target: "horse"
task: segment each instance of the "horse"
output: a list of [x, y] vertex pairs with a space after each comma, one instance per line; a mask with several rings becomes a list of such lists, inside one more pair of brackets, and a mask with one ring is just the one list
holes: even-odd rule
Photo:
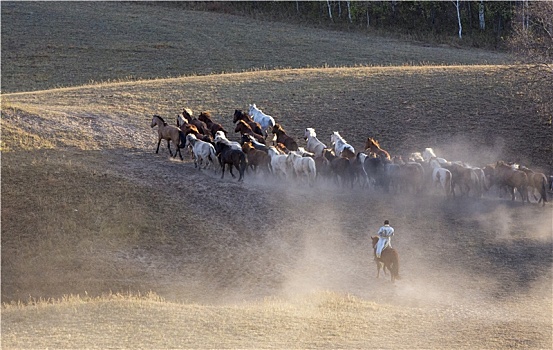
[[196, 138], [205, 142], [213, 143], [213, 139], [211, 135], [207, 135], [200, 133], [196, 126], [192, 124], [186, 123], [188, 124], [183, 124], [179, 127], [184, 133], [186, 137], [188, 134], [192, 134], [197, 137]]
[[409, 192], [411, 189], [413, 193], [420, 193], [423, 187], [424, 183], [424, 170], [421, 164], [414, 162], [407, 162], [409, 163], [399, 164], [399, 174], [398, 172], [399, 185], [404, 191]]
[[483, 192], [482, 189], [482, 184], [479, 176], [475, 169], [463, 165], [459, 162], [449, 162], [447, 163], [441, 164], [442, 167], [449, 170], [452, 175], [452, 196], [455, 197], [455, 187], [458, 186], [460, 190], [460, 194], [468, 196], [471, 191], [474, 196], [481, 197]]
[[[158, 141], [156, 150], [156, 154], [158, 153], [161, 141], [163, 139], [167, 140], [167, 146], [169, 150], [170, 155], [174, 158], [178, 154], [181, 160], [183, 160], [183, 158], [179, 148], [184, 148], [186, 141], [184, 133], [177, 127], [173, 125], [169, 125], [164, 121], [162, 117], [158, 115], [154, 115], [151, 122], [151, 128], [158, 126]], [[173, 155], [170, 145], [170, 141], [172, 141], [176, 147], [175, 155]]]
[[197, 167], [200, 171], [200, 164], [206, 162], [203, 169], [207, 169], [210, 163], [213, 165], [216, 158], [216, 152], [214, 146], [210, 143], [200, 140], [193, 134], [191, 133], [186, 136], [187, 143], [191, 145], [194, 158], [194, 164], [196, 169]]
[[322, 156], [323, 152], [327, 147], [327, 146], [316, 137], [316, 133], [314, 128], [306, 128], [304, 132], [304, 138], [307, 142], [306, 147], [307, 151], [311, 152], [315, 154], [315, 156]]
[[240, 132], [243, 136], [243, 134], [247, 134], [251, 136], [256, 139], [256, 141], [260, 143], [265, 144], [265, 140], [263, 136], [258, 134], [254, 132], [250, 126], [244, 121], [243, 120], [239, 120], [235, 128], [235, 132]]
[[364, 188], [369, 185], [370, 181], [367, 173], [364, 167], [365, 160], [368, 156], [362, 152], [358, 152], [355, 158], [350, 160], [353, 172], [354, 180], [359, 179], [359, 182], [362, 188]]
[[181, 127], [184, 122], [185, 121], [190, 124], [191, 124], [197, 127], [198, 132], [204, 135], [210, 135], [210, 132], [205, 122], [201, 121], [192, 115], [193, 111], [187, 108], [183, 108], [183, 112], [177, 116], [177, 126]]
[[354, 158], [356, 154], [354, 147], [347, 143], [340, 134], [335, 130], [331, 136], [331, 142], [334, 146], [334, 151], [337, 157], [344, 157], [350, 159]]
[[376, 140], [372, 138], [368, 137], [365, 146], [365, 151], [368, 151], [373, 153], [378, 157], [383, 157], [387, 159], [391, 159], [389, 153], [385, 150], [381, 148], [377, 140]]
[[235, 141], [231, 141], [228, 139], [223, 131], [216, 131], [215, 135], [213, 140], [215, 144], [219, 143], [223, 143], [236, 150], [242, 150], [242, 147], [240, 143]]
[[254, 121], [249, 115], [241, 110], [236, 109], [234, 113], [233, 119], [233, 123], [237, 123], [240, 120], [242, 120], [248, 124], [254, 133], [263, 136], [263, 131], [260, 124], [259, 123]]
[[[528, 187], [531, 187], [531, 193], [536, 201], [544, 206], [547, 201], [547, 185], [548, 183], [546, 175], [543, 173], [536, 172], [524, 166], [519, 166], [519, 170], [520, 170], [526, 173], [528, 178]], [[539, 200], [535, 194], [535, 193], [536, 189], [540, 195]]]
[[[375, 260], [377, 268], [377, 279], [380, 275], [380, 269], [383, 268], [384, 274], [387, 268], [391, 275], [391, 282], [394, 283], [396, 279], [400, 279], [399, 272], [399, 255], [396, 249], [390, 247], [386, 247], [381, 253], [381, 257], [377, 259], [375, 254]], [[379, 240], [378, 236], [371, 236], [372, 246], [376, 253], [376, 246]]]
[[233, 178], [236, 178], [232, 171], [233, 165], [239, 172], [239, 177], [238, 181], [242, 182], [244, 178], [244, 173], [246, 169], [247, 165], [247, 161], [245, 153], [241, 150], [234, 149], [229, 145], [225, 143], [221, 142], [217, 142], [215, 146], [217, 156], [222, 169], [222, 174], [221, 179], [225, 178], [224, 177], [225, 167], [228, 163], [228, 168], [230, 173]]
[[249, 113], [253, 118], [254, 121], [260, 124], [262, 130], [265, 138], [267, 138], [268, 134], [268, 130], [274, 127], [276, 123], [273, 117], [264, 113], [261, 109], [257, 108], [256, 104], [254, 103], [249, 105]]
[[439, 165], [438, 161], [434, 159], [429, 162], [432, 168], [432, 183], [434, 187], [441, 186], [445, 194], [446, 198], [451, 196], [452, 192], [452, 176], [451, 172], [447, 169], [443, 168]]
[[353, 188], [354, 178], [355, 180], [354, 171], [349, 159], [344, 157], [340, 157], [336, 155], [332, 152], [324, 152], [324, 156], [329, 160], [330, 168], [332, 173], [335, 177], [334, 179], [335, 183], [339, 185], [341, 179], [341, 183], [344, 187], [349, 184], [351, 188]]
[[209, 131], [214, 138], [217, 131], [221, 131], [225, 133], [226, 134], [228, 133], [220, 123], [217, 123], [213, 121], [210, 113], [206, 111], [202, 112], [201, 112], [198, 118], [201, 121], [205, 123]]
[[270, 164], [274, 175], [278, 177], [282, 177], [283, 176], [285, 180], [289, 177], [289, 173], [287, 159], [287, 155], [280, 153], [275, 146], [269, 146], [268, 154], [271, 158]]
[[314, 159], [310, 157], [304, 157], [300, 155], [294, 151], [291, 151], [287, 156], [286, 160], [288, 164], [289, 168], [293, 168], [296, 177], [300, 179], [305, 178], [309, 186], [312, 187], [315, 181], [317, 173], [316, 172], [316, 167]]
[[393, 165], [399, 169], [399, 165], [392, 164], [390, 160], [386, 158], [374, 157], [366, 157], [364, 163], [364, 168], [370, 180], [377, 186], [383, 188], [385, 192], [389, 191], [390, 182], [391, 178], [390, 177], [389, 166]]
[[242, 151], [246, 154], [249, 167], [256, 173], [259, 168], [265, 171], [270, 172], [270, 166], [271, 158], [268, 153], [257, 149], [253, 146], [251, 142], [245, 142], [242, 146]]
[[500, 189], [507, 188], [511, 195], [513, 202], [515, 199], [515, 187], [520, 194], [522, 202], [528, 201], [528, 175], [523, 171], [515, 169], [503, 161], [499, 161], [494, 164], [487, 165], [484, 169], [485, 174], [490, 178], [490, 183], [498, 185]]
[[293, 138], [286, 134], [285, 130], [283, 129], [281, 125], [277, 123], [273, 126], [272, 133], [276, 135], [276, 142], [284, 144], [284, 145], [288, 150], [293, 151], [297, 151], [298, 149], [298, 144]]
[[268, 147], [266, 144], [257, 142], [255, 138], [252, 136], [248, 134], [242, 134], [241, 141], [242, 145], [247, 142], [251, 143], [254, 148], [263, 152], [268, 153]]

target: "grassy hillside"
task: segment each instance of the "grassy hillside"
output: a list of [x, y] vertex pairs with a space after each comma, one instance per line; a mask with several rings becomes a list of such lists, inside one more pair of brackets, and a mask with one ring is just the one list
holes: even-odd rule
[[426, 64], [496, 64], [508, 62], [509, 58], [505, 55], [486, 51], [427, 46], [355, 33], [345, 33], [303, 28], [288, 24], [256, 21], [241, 17], [119, 2], [57, 2], [3, 2], [2, 7], [2, 92], [37, 90], [86, 84], [92, 81], [130, 80], [148, 78], [158, 78], [264, 69], [335, 66], [413, 65]]
[[[2, 348], [437, 348], [547, 348], [551, 345], [552, 261], [551, 208], [501, 199], [493, 192], [482, 199], [443, 200], [439, 193], [389, 195], [372, 189], [345, 189], [323, 181], [313, 188], [247, 173], [244, 184], [215, 172], [194, 170], [193, 162], [170, 159], [164, 144], [156, 155], [157, 130], [150, 127], [152, 113], [161, 114], [170, 123], [185, 105], [197, 113], [206, 109], [236, 137], [231, 114], [253, 102], [275, 118], [303, 146], [303, 128], [314, 127], [322, 141], [329, 143], [330, 133], [337, 130], [360, 151], [367, 136], [375, 136], [392, 155], [405, 155], [431, 146], [442, 156], [481, 165], [500, 159], [512, 160], [553, 174], [552, 124], [535, 115], [536, 107], [518, 87], [528, 84], [525, 67], [506, 65], [507, 57], [482, 51], [423, 46], [375, 38], [251, 21], [230, 16], [179, 11], [126, 3], [26, 3], [2, 3], [2, 249]], [[401, 279], [394, 286], [386, 279], [376, 279], [367, 239], [386, 219], [390, 219], [397, 231], [394, 244], [401, 254]], [[351, 66], [345, 68], [271, 69], [281, 67], [325, 66]], [[83, 85], [91, 80], [127, 81]], [[412, 66], [423, 61], [441, 66]]]

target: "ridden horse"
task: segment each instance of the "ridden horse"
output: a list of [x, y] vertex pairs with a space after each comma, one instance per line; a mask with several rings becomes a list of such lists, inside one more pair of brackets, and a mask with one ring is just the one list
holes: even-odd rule
[[[375, 260], [377, 267], [377, 278], [379, 278], [380, 273], [380, 269], [383, 268], [384, 274], [387, 268], [391, 274], [391, 282], [394, 283], [396, 279], [400, 279], [399, 272], [399, 255], [396, 249], [390, 247], [386, 247], [386, 248], [382, 250], [380, 258], [376, 258], [375, 254]], [[372, 246], [376, 253], [376, 246], [379, 240], [379, 236], [371, 236]]]
[[270, 166], [271, 158], [268, 153], [261, 150], [256, 149], [251, 142], [244, 142], [242, 146], [242, 151], [246, 154], [249, 167], [256, 173], [258, 168], [264, 171], [270, 172]]
[[239, 120], [235, 128], [235, 132], [240, 132], [242, 135], [246, 134], [252, 136], [256, 141], [260, 143], [265, 144], [265, 140], [263, 136], [254, 132], [250, 126], [244, 121], [243, 120]]
[[251, 143], [254, 148], [263, 152], [268, 153], [268, 146], [265, 144], [257, 142], [253, 136], [246, 134], [242, 134], [241, 140], [241, 144], [247, 143]]
[[354, 158], [356, 155], [354, 147], [347, 143], [343, 137], [336, 131], [334, 131], [330, 138], [332, 146], [334, 144], [334, 151], [336, 156], [345, 158], [350, 159]]
[[268, 130], [274, 127], [276, 123], [273, 117], [264, 113], [261, 109], [257, 108], [256, 104], [254, 103], [249, 105], [249, 113], [253, 118], [254, 121], [260, 124], [262, 130], [265, 138], [267, 138], [268, 134]]
[[[535, 200], [542, 203], [543, 207], [547, 201], [547, 185], [548, 183], [546, 175], [542, 173], [536, 172], [524, 166], [519, 166], [519, 170], [520, 170], [526, 173], [528, 178], [528, 187], [532, 187], [531, 192]], [[539, 201], [535, 193], [536, 189], [540, 195]]]
[[317, 175], [315, 162], [313, 158], [309, 157], [304, 157], [300, 155], [294, 151], [288, 152], [287, 159], [288, 167], [293, 169], [296, 176], [299, 179], [305, 178], [309, 186], [313, 186]]
[[306, 147], [307, 151], [311, 152], [315, 154], [315, 156], [321, 156], [323, 155], [323, 151], [328, 147], [316, 137], [316, 133], [314, 128], [306, 128], [304, 132], [304, 138], [307, 142]]
[[[172, 157], [176, 157], [177, 153], [182, 161], [183, 159], [180, 148], [184, 148], [186, 141], [184, 133], [177, 127], [173, 125], [169, 125], [165, 122], [161, 116], [154, 115], [151, 122], [151, 128], [158, 126], [158, 141], [156, 150], [156, 154], [158, 153], [161, 141], [163, 139], [167, 140], [167, 145], [169, 152]], [[170, 141], [172, 141], [176, 147], [175, 155], [173, 155], [170, 145]]]
[[286, 134], [285, 130], [283, 129], [281, 125], [277, 123], [273, 126], [272, 133], [275, 134], [277, 143], [281, 143], [290, 151], [297, 151], [298, 149], [298, 144], [293, 138]]
[[369, 150], [368, 151], [373, 153], [378, 157], [383, 157], [387, 159], [391, 159], [389, 153], [385, 150], [381, 148], [377, 140], [374, 139], [370, 137], [368, 137], [365, 146], [365, 151]]
[[243, 181], [244, 175], [247, 165], [247, 161], [245, 153], [241, 149], [239, 150], [231, 148], [231, 146], [225, 143], [221, 142], [216, 142], [215, 147], [218, 159], [222, 169], [222, 174], [221, 179], [225, 178], [224, 177], [225, 167], [228, 163], [228, 168], [230, 173], [233, 178], [236, 178], [232, 171], [233, 165], [239, 172], [239, 182]]
[[212, 136], [215, 137], [215, 135], [217, 131], [221, 131], [225, 133], [226, 134], [228, 133], [221, 124], [213, 121], [210, 113], [206, 111], [202, 112], [201, 112], [198, 118], [201, 121], [205, 123]]
[[201, 164], [205, 163], [203, 169], [207, 169], [210, 163], [213, 165], [216, 157], [216, 152], [214, 146], [210, 143], [200, 140], [193, 134], [191, 133], [186, 136], [186, 142], [191, 145], [194, 158], [194, 162], [195, 168], [200, 169]]
[[288, 170], [287, 155], [285, 154], [281, 154], [279, 150], [273, 146], [269, 146], [268, 154], [272, 158], [270, 163], [273, 174], [278, 177], [284, 177], [284, 179], [288, 179], [290, 171]]
[[184, 122], [194, 125], [197, 128], [198, 132], [204, 135], [210, 135], [210, 132], [205, 122], [201, 121], [192, 115], [193, 111], [187, 108], [183, 108], [183, 112], [177, 116], [177, 126], [181, 127]]
[[259, 123], [254, 121], [249, 115], [241, 110], [236, 109], [234, 113], [233, 119], [233, 123], [237, 123], [240, 120], [242, 120], [248, 124], [254, 133], [263, 136], [263, 131], [260, 124]]

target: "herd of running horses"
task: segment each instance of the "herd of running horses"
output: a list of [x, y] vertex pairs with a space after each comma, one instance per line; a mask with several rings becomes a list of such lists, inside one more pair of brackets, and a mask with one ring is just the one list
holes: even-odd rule
[[[313, 186], [318, 179], [326, 179], [339, 185], [353, 187], [357, 184], [364, 188], [379, 188], [386, 192], [405, 192], [418, 193], [429, 187], [441, 192], [446, 197], [466, 196], [481, 197], [495, 185], [500, 196], [506, 191], [514, 202], [517, 195], [524, 202], [530, 202], [530, 198], [543, 205], [548, 201], [548, 189], [553, 190], [550, 177], [521, 165], [499, 161], [486, 165], [481, 168], [472, 166], [460, 161], [449, 161], [436, 155], [431, 148], [412, 153], [406, 161], [400, 156], [392, 156], [372, 138], [367, 138], [363, 152], [358, 152], [337, 132], [332, 132], [330, 147], [318, 139], [314, 128], [306, 128], [303, 136], [306, 142], [306, 147], [299, 147], [297, 141], [286, 132], [271, 116], [266, 114], [254, 104], [250, 104], [248, 112], [236, 109], [234, 114], [235, 132], [241, 135], [240, 142], [227, 139], [228, 131], [213, 119], [209, 112], [201, 112], [196, 119], [187, 107], [177, 117], [176, 125], [169, 124], [156, 114], [152, 117], [151, 127], [158, 127], [157, 154], [162, 140], [166, 140], [170, 154], [174, 157], [178, 154], [182, 160], [181, 148], [190, 149], [196, 167], [205, 169], [211, 165], [216, 171], [215, 161], [219, 163], [223, 179], [226, 167], [234, 178], [233, 168], [239, 172], [239, 181], [243, 180], [247, 168], [256, 173], [262, 173], [282, 179], [292, 179]], [[171, 141], [177, 147], [174, 156], [170, 145]], [[269, 132], [274, 136], [268, 141]]]

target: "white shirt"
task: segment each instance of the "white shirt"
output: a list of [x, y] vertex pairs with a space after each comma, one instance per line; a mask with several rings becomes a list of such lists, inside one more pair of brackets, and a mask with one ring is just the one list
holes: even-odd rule
[[381, 237], [388, 238], [394, 235], [394, 230], [391, 226], [387, 225], [383, 225], [379, 230], [377, 234]]

